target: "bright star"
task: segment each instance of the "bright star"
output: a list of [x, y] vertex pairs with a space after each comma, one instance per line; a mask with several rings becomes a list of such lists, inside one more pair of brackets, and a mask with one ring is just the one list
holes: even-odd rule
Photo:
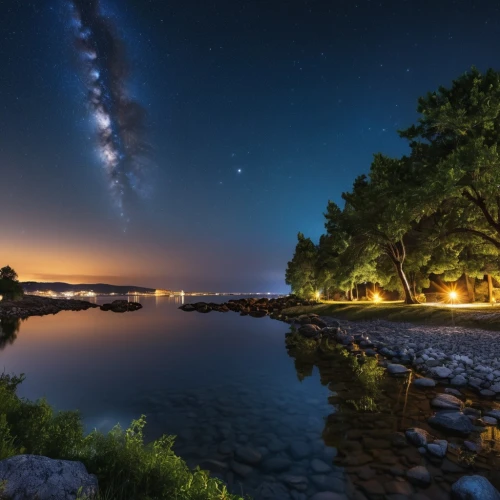
[[242, 171], [242, 169], [240, 168], [236, 170], [238, 171], [236, 172], [241, 173]]

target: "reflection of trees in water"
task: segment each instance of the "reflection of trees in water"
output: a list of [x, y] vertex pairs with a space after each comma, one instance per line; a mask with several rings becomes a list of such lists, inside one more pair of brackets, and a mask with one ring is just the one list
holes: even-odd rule
[[[319, 370], [320, 382], [332, 391], [328, 399], [333, 409], [325, 420], [322, 436], [325, 445], [337, 448], [338, 454], [334, 461], [335, 465], [343, 467], [354, 487], [363, 490], [365, 482], [358, 472], [362, 470], [380, 485], [380, 490], [384, 491], [384, 484], [392, 485], [395, 478], [383, 471], [392, 467], [407, 469], [419, 464], [436, 466], [429, 457], [423, 457], [415, 447], [409, 445], [404, 434], [405, 430], [416, 425], [425, 429], [437, 438], [453, 440], [450, 436], [428, 427], [427, 420], [433, 411], [429, 402], [435, 394], [442, 390], [432, 389], [423, 390], [412, 385], [411, 376], [399, 378], [387, 377], [384, 370], [379, 367], [376, 358], [366, 358], [358, 351], [348, 355], [345, 349], [316, 344], [313, 349], [310, 343], [290, 335], [286, 341], [288, 355], [293, 359], [299, 380], [311, 374], [315, 366]], [[500, 452], [499, 434], [493, 432], [494, 428], [490, 427], [487, 432], [481, 432], [482, 452], [473, 456], [474, 462], [469, 464], [462, 457], [464, 453], [459, 441], [456, 454], [447, 456], [448, 461], [461, 475], [477, 471], [486, 476], [493, 484], [498, 483], [497, 475]], [[444, 498], [448, 496], [436, 482], [432, 484], [433, 497]], [[457, 472], [442, 470], [447, 482], [453, 482], [458, 478]], [[421, 487], [411, 486], [417, 493]]]
[[13, 344], [17, 337], [17, 335], [20, 329], [21, 320], [18, 318], [5, 318], [0, 320], [0, 350], [4, 350], [7, 345]]

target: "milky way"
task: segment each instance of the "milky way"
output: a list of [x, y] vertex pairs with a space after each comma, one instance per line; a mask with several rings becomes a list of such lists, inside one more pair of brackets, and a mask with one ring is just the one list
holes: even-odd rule
[[129, 72], [124, 46], [110, 18], [103, 14], [99, 0], [73, 0], [69, 5], [71, 16], [71, 25], [75, 41], [75, 47], [81, 64], [83, 79], [86, 88], [89, 110], [95, 124], [98, 154], [107, 177], [113, 202], [122, 217], [127, 218], [126, 209], [127, 202], [135, 194], [145, 195], [146, 188], [145, 177], [149, 149], [143, 138], [145, 111], [139, 103], [131, 97], [126, 88]]

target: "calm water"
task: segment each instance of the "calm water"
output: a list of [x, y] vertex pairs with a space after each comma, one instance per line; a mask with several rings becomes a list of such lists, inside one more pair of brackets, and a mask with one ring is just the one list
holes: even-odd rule
[[[233, 313], [186, 313], [179, 310], [180, 299], [139, 297], [144, 308], [136, 312], [123, 314], [93, 310], [77, 312], [62, 312], [54, 316], [33, 317], [21, 323], [17, 338], [0, 351], [0, 366], [7, 372], [27, 374], [20, 390], [20, 395], [33, 399], [44, 396], [58, 409], [80, 409], [88, 427], [106, 430], [118, 422], [125, 426], [142, 413], [147, 415], [150, 438], [166, 433], [179, 435], [177, 451], [192, 465], [216, 456], [221, 441], [231, 445], [242, 444], [257, 448], [273, 440], [278, 458], [284, 441], [297, 440], [297, 434], [310, 434], [298, 443], [307, 442], [321, 460], [333, 453], [321, 441], [324, 419], [333, 409], [328, 403], [328, 389], [320, 384], [317, 371], [300, 383], [292, 360], [288, 355], [283, 341], [289, 325], [266, 318], [241, 317]], [[228, 297], [210, 297], [207, 301], [226, 301]]]

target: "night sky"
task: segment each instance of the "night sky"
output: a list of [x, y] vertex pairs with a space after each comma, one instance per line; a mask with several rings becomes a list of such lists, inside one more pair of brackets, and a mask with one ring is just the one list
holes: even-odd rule
[[73, 0], [2, 0], [0, 7], [0, 118], [1, 226], [0, 264], [13, 266], [23, 279], [129, 284], [190, 290], [285, 292], [284, 269], [294, 250], [298, 230], [315, 239], [323, 232], [323, 212], [329, 199], [340, 203], [340, 193], [349, 189], [355, 176], [367, 171], [375, 151], [397, 156], [407, 151], [396, 131], [415, 122], [417, 97], [446, 84], [471, 67], [500, 69], [500, 3], [496, 0], [406, 0], [379, 1], [209, 0]]

